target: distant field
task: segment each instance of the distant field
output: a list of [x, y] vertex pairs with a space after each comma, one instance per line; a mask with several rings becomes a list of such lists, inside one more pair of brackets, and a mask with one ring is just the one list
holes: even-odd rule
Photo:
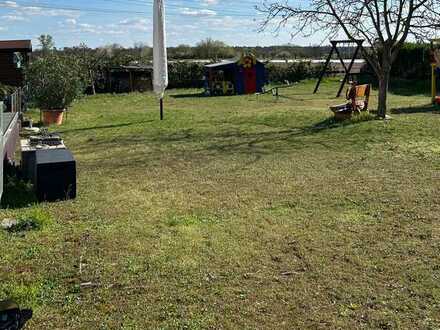
[[335, 329], [440, 329], [440, 114], [428, 106], [429, 97], [404, 90], [390, 96], [393, 120], [385, 122], [374, 120], [334, 124], [327, 106], [342, 101], [334, 99], [338, 82], [326, 82], [318, 95], [312, 96], [313, 82], [304, 82], [282, 92], [278, 101], [270, 95], [205, 98], [198, 95], [199, 90], [170, 90], [165, 101], [165, 121], [159, 122], [156, 100], [152, 94], [100, 95], [86, 98], [75, 104], [64, 126], [59, 129], [78, 162], [78, 200], [11, 208], [0, 212], [0, 220], [7, 217], [35, 218], [41, 225], [39, 230], [11, 233], [0, 231], [0, 299], [13, 296], [23, 307], [32, 307], [35, 315], [28, 329]]

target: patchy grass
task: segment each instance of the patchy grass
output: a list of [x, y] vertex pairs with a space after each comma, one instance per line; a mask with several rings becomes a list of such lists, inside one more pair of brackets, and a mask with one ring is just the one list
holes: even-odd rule
[[[198, 90], [171, 90], [165, 101], [165, 121], [159, 122], [157, 104], [152, 94], [102, 95], [86, 98], [77, 103], [69, 114], [66, 124], [59, 129], [78, 161], [78, 200], [32, 206], [51, 219], [50, 224], [23, 236], [0, 232], [0, 298], [13, 297], [23, 306], [35, 308], [35, 315], [30, 324], [31, 329], [126, 329], [223, 328], [227, 329], [328, 328], [437, 329], [439, 325], [440, 277], [439, 173], [440, 167], [440, 117], [425, 95], [390, 95], [393, 120], [384, 122], [367, 118], [341, 123], [332, 121], [328, 105], [342, 102], [333, 98], [338, 83], [326, 82], [318, 95], [312, 95], [313, 82], [305, 82], [283, 91], [278, 101], [270, 95], [208, 98], [198, 97]], [[30, 211], [26, 208], [4, 209], [0, 217], [19, 217]]]
[[20, 214], [16, 220], [16, 225], [9, 229], [10, 232], [20, 232], [43, 229], [46, 226], [50, 225], [52, 221], [50, 215], [46, 214], [44, 210], [36, 208], [34, 208]]

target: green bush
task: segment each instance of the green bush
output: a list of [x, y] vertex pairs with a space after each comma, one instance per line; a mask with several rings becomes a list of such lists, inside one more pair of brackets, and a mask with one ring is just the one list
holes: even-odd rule
[[306, 79], [317, 77], [322, 68], [321, 66], [313, 66], [308, 62], [297, 62], [295, 63], [271, 63], [266, 65], [266, 69], [267, 75], [269, 82], [274, 83], [283, 83], [286, 81], [293, 82], [297, 82]]
[[20, 179], [15, 176], [5, 175], [4, 186], [4, 192], [0, 204], [2, 208], [11, 208], [26, 207], [33, 204], [37, 202], [36, 196], [33, 190], [33, 186], [31, 184]]
[[16, 88], [17, 87], [14, 87], [6, 85], [0, 83], [0, 101], [7, 96], [15, 92]]
[[203, 86], [204, 74], [205, 70], [204, 68], [204, 64], [199, 63], [183, 62], [173, 62], [168, 64], [169, 80], [169, 88], [199, 88]]
[[77, 57], [54, 54], [50, 54], [46, 56], [38, 58], [29, 65], [26, 71], [26, 76], [30, 92], [31, 99], [36, 107], [49, 110], [58, 109], [64, 109], [71, 105], [71, 103], [83, 93], [85, 86], [86, 76], [83, 74]]
[[401, 49], [398, 56], [393, 64], [391, 76], [395, 78], [413, 80], [422, 80], [429, 79], [431, 73], [431, 69], [429, 57], [430, 53], [430, 46], [426, 44], [407, 43]]
[[16, 219], [16, 223], [7, 230], [14, 233], [29, 231], [40, 230], [47, 226], [51, 225], [54, 222], [51, 216], [43, 210], [36, 207], [32, 207], [26, 212], [22, 214]]

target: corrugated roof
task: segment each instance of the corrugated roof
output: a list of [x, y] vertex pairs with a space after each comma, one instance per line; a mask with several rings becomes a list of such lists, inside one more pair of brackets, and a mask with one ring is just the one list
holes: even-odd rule
[[234, 64], [237, 62], [233, 60], [224, 60], [224, 61], [217, 63], [205, 65], [205, 67], [209, 68], [213, 68], [227, 65]]
[[149, 65], [122, 65], [120, 66], [116, 66], [111, 68], [110, 70], [115, 71], [151, 71], [153, 70], [153, 66]]
[[1, 41], [0, 42], [0, 50], [9, 50], [7, 49], [16, 50], [14, 49], [21, 50], [32, 50], [32, 47], [31, 40], [3, 40]]

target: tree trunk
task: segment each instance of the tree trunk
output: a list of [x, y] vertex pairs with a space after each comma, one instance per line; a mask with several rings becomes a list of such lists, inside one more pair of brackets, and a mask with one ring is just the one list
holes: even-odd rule
[[92, 74], [92, 70], [89, 70], [89, 76], [91, 81], [92, 95], [96, 95], [96, 91], [95, 84], [94, 75]]
[[390, 76], [390, 68], [385, 68], [387, 69], [384, 69], [381, 75], [380, 74], [378, 78], [379, 86], [378, 107], [378, 116], [384, 118], [386, 117], [387, 107], [387, 99], [388, 91]]

